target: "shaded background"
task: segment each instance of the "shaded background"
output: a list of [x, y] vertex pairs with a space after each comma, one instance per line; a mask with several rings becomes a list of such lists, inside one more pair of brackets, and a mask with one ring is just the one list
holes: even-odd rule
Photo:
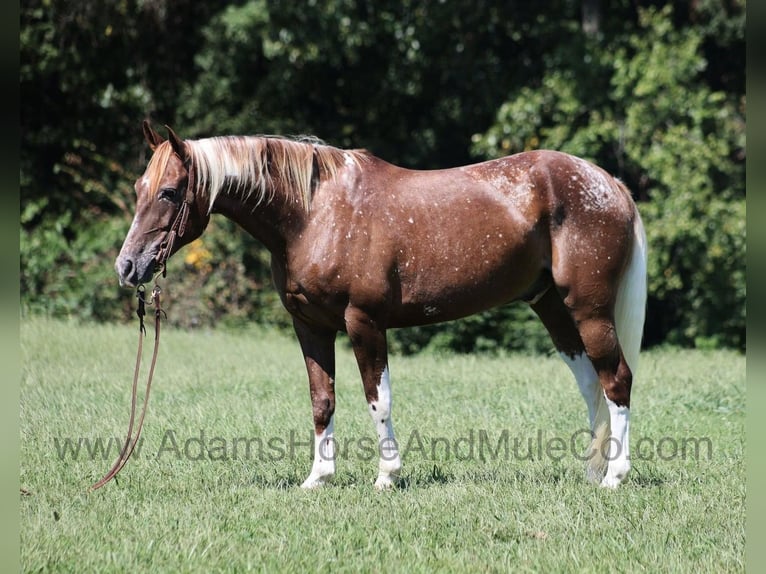
[[[449, 167], [538, 148], [558, 149], [592, 160], [625, 181], [638, 201], [650, 242], [649, 289], [646, 344], [745, 348], [745, 1], [646, 2], [637, 0], [520, 2], [412, 2], [335, 0], [306, 2], [78, 1], [27, 1], [21, 8], [20, 52], [21, 132], [21, 313], [116, 321], [132, 320], [133, 293], [119, 288], [111, 266], [132, 218], [134, 181], [149, 159], [139, 125], [144, 118], [173, 126], [182, 137], [248, 133], [313, 134], [338, 147], [364, 147], [384, 159], [411, 168]], [[254, 321], [284, 327], [290, 321], [269, 284], [268, 253], [229, 221], [217, 218], [204, 236], [174, 257], [164, 287], [171, 322], [188, 327], [236, 327]], [[547, 351], [553, 348], [541, 327], [524, 305], [510, 305], [460, 321], [393, 333], [393, 348], [406, 353], [422, 349]]]

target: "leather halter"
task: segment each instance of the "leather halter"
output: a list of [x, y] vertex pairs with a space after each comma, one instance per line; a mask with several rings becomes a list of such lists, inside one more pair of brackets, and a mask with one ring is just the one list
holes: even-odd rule
[[194, 190], [195, 184], [193, 167], [190, 162], [187, 168], [187, 185], [185, 195], [174, 220], [165, 238], [160, 245], [155, 261], [157, 269], [161, 271], [164, 278], [166, 275], [166, 264], [171, 254], [176, 239], [183, 236], [185, 232], [192, 203], [194, 199]]

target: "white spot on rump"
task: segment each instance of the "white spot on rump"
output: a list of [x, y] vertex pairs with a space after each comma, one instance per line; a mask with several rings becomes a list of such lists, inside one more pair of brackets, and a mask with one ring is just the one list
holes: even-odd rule
[[571, 176], [572, 182], [578, 182], [580, 187], [580, 195], [583, 200], [583, 208], [590, 210], [603, 211], [615, 208], [623, 199], [623, 195], [616, 186], [612, 184], [611, 178], [600, 169], [588, 162], [580, 158], [573, 158], [580, 180], [576, 174]]

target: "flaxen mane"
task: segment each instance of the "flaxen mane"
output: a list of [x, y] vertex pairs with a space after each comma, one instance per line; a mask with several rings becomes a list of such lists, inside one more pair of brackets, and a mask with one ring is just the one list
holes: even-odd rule
[[[226, 136], [195, 140], [187, 140], [197, 183], [197, 189], [208, 196], [210, 210], [219, 193], [237, 193], [246, 196], [256, 194], [258, 203], [271, 201], [277, 186], [294, 194], [308, 212], [313, 191], [312, 178], [316, 161], [320, 179], [332, 179], [342, 165], [348, 162], [356, 164], [366, 156], [365, 152], [357, 150], [343, 150], [325, 144], [314, 138], [291, 139], [268, 136]], [[156, 148], [147, 167], [146, 175], [149, 179], [149, 188], [152, 195], [156, 194], [163, 174], [173, 150], [169, 142], [164, 142]]]
[[365, 155], [357, 151], [346, 151], [314, 141], [302, 141], [273, 137], [237, 136], [227, 136], [196, 140], [188, 140], [199, 188], [208, 192], [210, 208], [220, 193], [240, 193], [244, 195], [256, 194], [258, 203], [271, 201], [277, 187], [292, 192], [308, 212], [311, 201], [313, 188], [312, 183], [315, 161], [320, 178], [333, 178], [340, 167], [349, 161], [356, 163]]

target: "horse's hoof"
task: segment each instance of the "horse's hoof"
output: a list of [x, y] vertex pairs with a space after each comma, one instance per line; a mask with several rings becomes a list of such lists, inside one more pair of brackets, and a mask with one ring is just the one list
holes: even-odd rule
[[310, 476], [301, 484], [301, 488], [307, 490], [312, 490], [324, 487], [332, 482], [333, 476], [331, 475], [329, 476], [320, 476], [316, 477]]
[[612, 476], [607, 474], [603, 479], [600, 484], [601, 487], [612, 489], [616, 489], [621, 483], [623, 479], [617, 476]]
[[392, 490], [396, 488], [398, 480], [398, 477], [394, 476], [384, 475], [379, 475], [375, 483], [374, 488], [378, 491], [383, 491]]

